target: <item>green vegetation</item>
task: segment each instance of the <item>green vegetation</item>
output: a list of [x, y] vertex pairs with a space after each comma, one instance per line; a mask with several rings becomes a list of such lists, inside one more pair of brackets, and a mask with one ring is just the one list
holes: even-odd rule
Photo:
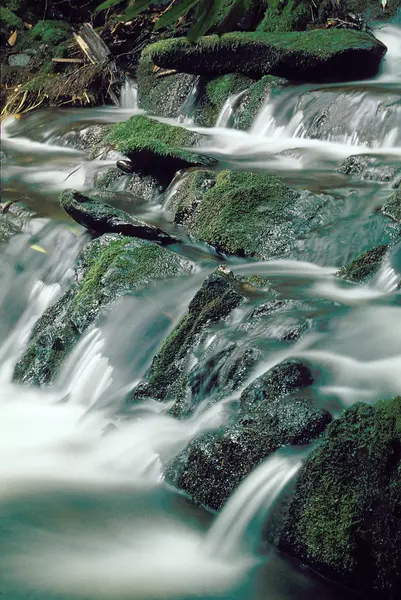
[[215, 123], [224, 104], [228, 98], [232, 95], [243, 91], [250, 87], [255, 81], [241, 74], [233, 73], [215, 78], [206, 83], [200, 101], [197, 112], [196, 122], [205, 126], [213, 126]]
[[278, 33], [250, 32], [229, 33], [220, 37], [214, 35], [201, 38], [196, 44], [191, 44], [186, 38], [177, 38], [160, 41], [147, 47], [143, 53], [150, 56], [154, 64], [160, 67], [179, 70], [183, 72], [210, 76], [236, 72], [255, 78], [270, 74], [292, 79], [330, 80], [364, 77], [375, 73], [386, 50], [385, 46], [369, 34], [350, 30], [331, 30], [314, 30], [306, 32], [288, 32]]
[[366, 281], [376, 274], [380, 267], [388, 249], [388, 245], [380, 245], [373, 249], [366, 251], [348, 265], [339, 270], [338, 275], [340, 277], [347, 280], [361, 283]]
[[287, 81], [273, 76], [267, 75], [251, 85], [242, 98], [236, 114], [238, 128], [242, 130], [249, 130], [256, 116], [259, 112], [269, 94], [273, 95], [277, 93]]
[[30, 34], [33, 39], [38, 39], [47, 44], [53, 45], [57, 45], [71, 36], [71, 30], [69, 25], [65, 21], [53, 20], [41, 20], [31, 30]]
[[151, 173], [169, 182], [176, 171], [185, 167], [210, 162], [184, 148], [194, 146], [199, 142], [200, 136], [190, 132], [183, 128], [161, 123], [144, 116], [135, 116], [127, 121], [116, 124], [105, 139], [111, 143], [121, 152], [127, 155], [133, 162], [136, 170]]
[[9, 8], [1, 6], [0, 9], [0, 26], [2, 30], [9, 28], [18, 28], [22, 26], [22, 22], [21, 18], [16, 15]]
[[281, 548], [294, 553], [322, 573], [368, 594], [376, 593], [374, 597], [390, 600], [399, 599], [401, 592], [401, 523], [399, 518], [401, 507], [401, 396], [390, 400], [380, 401], [374, 407], [359, 403], [349, 409], [327, 429], [326, 437], [308, 458], [299, 476], [295, 495], [281, 541]]
[[292, 190], [279, 178], [262, 174], [246, 173], [238, 173], [230, 171], [221, 171], [216, 178], [216, 185], [206, 192], [197, 210], [190, 231], [194, 237], [207, 242], [228, 253], [262, 258], [269, 254], [273, 245], [278, 253], [281, 246], [283, 251], [287, 242], [278, 240], [276, 232], [278, 224], [285, 224], [289, 222], [291, 208], [298, 194]]
[[306, 29], [307, 25], [311, 18], [310, 9], [310, 0], [288, 0], [283, 7], [280, 3], [277, 7], [270, 6], [267, 10], [263, 19], [258, 28], [258, 31], [268, 32], [287, 31], [302, 31]]

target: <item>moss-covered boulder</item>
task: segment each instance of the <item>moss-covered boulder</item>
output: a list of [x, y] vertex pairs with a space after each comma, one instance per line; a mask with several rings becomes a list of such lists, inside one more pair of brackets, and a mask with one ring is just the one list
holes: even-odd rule
[[287, 83], [285, 79], [279, 78], [267, 74], [258, 81], [253, 83], [244, 93], [241, 98], [235, 114], [235, 123], [237, 128], [243, 130], [249, 130], [254, 122], [255, 118], [263, 106], [268, 97], [274, 98]]
[[401, 225], [401, 187], [399, 187], [394, 193], [389, 200], [383, 207], [382, 210], [384, 214], [390, 217], [395, 221]]
[[61, 193], [60, 202], [62, 207], [73, 219], [92, 233], [99, 235], [106, 233], [117, 233], [126, 236], [136, 237], [142, 239], [158, 242], [162, 244], [170, 244], [178, 242], [178, 239], [170, 235], [159, 228], [148, 224], [134, 217], [123, 211], [108, 204], [97, 198], [90, 197], [71, 189], [67, 189]]
[[166, 473], [167, 480], [190, 495], [196, 502], [216, 510], [220, 509], [232, 492], [250, 472], [254, 468], [269, 455], [284, 444], [301, 444], [318, 438], [331, 419], [327, 412], [313, 407], [309, 401], [302, 397], [302, 390], [313, 382], [308, 369], [300, 363], [293, 361], [287, 361], [274, 368], [252, 383], [242, 394], [238, 421], [233, 425], [226, 426], [217, 431], [201, 435], [190, 443], [187, 447], [171, 464]]
[[298, 477], [297, 488], [279, 542], [280, 548], [296, 556], [324, 575], [356, 589], [366, 598], [398, 600], [401, 594], [401, 396], [390, 400], [380, 401], [374, 407], [359, 403], [350, 408], [336, 421], [331, 424], [324, 439], [307, 459]]
[[208, 277], [189, 305], [187, 314], [166, 339], [153, 361], [145, 384], [141, 384], [134, 392], [134, 400], [144, 397], [151, 397], [160, 401], [174, 398], [176, 402], [173, 412], [176, 416], [183, 416], [181, 409], [187, 383], [187, 375], [193, 352], [207, 332], [207, 326], [226, 319], [234, 309], [238, 307], [244, 299], [239, 289], [240, 281], [231, 272], [222, 267]]
[[135, 170], [156, 175], [160, 180], [169, 182], [176, 171], [186, 167], [202, 164], [208, 164], [212, 162], [193, 153], [187, 149], [198, 144], [200, 140], [200, 136], [185, 129], [156, 121], [144, 116], [135, 116], [126, 121], [115, 125], [105, 139], [114, 145], [116, 149], [127, 156], [132, 162]]
[[269, 6], [262, 21], [258, 27], [258, 31], [267, 32], [301, 31], [305, 30], [311, 18], [311, 6], [309, 0], [284, 0], [284, 2], [280, 2], [275, 6]]
[[198, 76], [156, 69], [149, 55], [144, 51], [139, 62], [137, 72], [138, 96], [139, 107], [152, 114], [164, 117], [177, 118], [185, 101], [197, 82]]
[[185, 37], [161, 41], [151, 45], [144, 51], [157, 66], [187, 73], [205, 75], [221, 75], [233, 72], [237, 72], [256, 78], [269, 74], [293, 80], [322, 81], [342, 81], [373, 76], [377, 72], [381, 60], [387, 48], [370, 34], [349, 30], [315, 30], [306, 32], [267, 33], [259, 32], [230, 33], [220, 36], [206, 36], [191, 45]]
[[255, 173], [243, 173], [224, 170], [220, 172], [213, 180], [210, 172], [192, 172], [171, 203], [174, 207], [175, 221], [185, 225], [193, 239], [203, 241], [226, 253], [265, 259], [270, 257], [290, 255], [297, 243], [297, 239], [303, 238], [317, 226], [316, 217], [328, 198], [304, 192], [300, 192], [290, 189], [281, 178]]
[[370, 280], [379, 270], [388, 251], [388, 245], [382, 244], [370, 250], [365, 251], [353, 261], [339, 270], [337, 274], [340, 277], [346, 280], [359, 283], [364, 283]]
[[75, 284], [54, 304], [43, 314], [34, 327], [27, 349], [16, 366], [14, 375], [15, 381], [37, 385], [53, 382], [63, 361], [85, 331], [95, 320], [100, 312], [122, 295], [139, 291], [157, 280], [173, 277], [190, 272], [193, 267], [192, 263], [161, 247], [146, 241], [114, 234], [105, 234], [87, 245], [84, 249], [77, 264]]
[[195, 113], [195, 122], [205, 126], [214, 126], [226, 101], [232, 96], [243, 92], [254, 83], [253, 79], [237, 73], [232, 73], [224, 76], [214, 78], [206, 81], [200, 90], [199, 98]]

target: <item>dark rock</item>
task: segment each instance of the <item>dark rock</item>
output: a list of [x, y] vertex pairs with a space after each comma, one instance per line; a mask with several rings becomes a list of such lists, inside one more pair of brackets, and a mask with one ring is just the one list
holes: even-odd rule
[[150, 57], [155, 65], [169, 69], [176, 69], [182, 72], [209, 76], [238, 72], [256, 79], [268, 74], [292, 80], [323, 81], [342, 81], [373, 76], [377, 71], [387, 48], [370, 34], [355, 31], [354, 30], [314, 30], [307, 32], [295, 32], [273, 33], [256, 32], [246, 33], [238, 32], [225, 34], [220, 37], [208, 35], [191, 45], [185, 37], [161, 41], [146, 48], [142, 56], [146, 59]]
[[113, 207], [105, 203], [98, 199], [86, 196], [74, 190], [65, 190], [61, 195], [61, 206], [73, 219], [88, 230], [97, 234], [110, 233], [117, 233], [127, 236], [131, 236], [143, 239], [159, 242], [163, 244], [167, 244], [176, 243], [178, 240], [157, 227], [149, 225], [131, 216], [123, 211]]
[[389, 248], [388, 245], [380, 245], [375, 248], [362, 253], [359, 257], [338, 271], [337, 275], [343, 279], [359, 283], [364, 283], [372, 278], [377, 273], [381, 266]]
[[278, 366], [252, 383], [242, 394], [239, 418], [236, 424], [226, 426], [217, 431], [201, 435], [190, 443], [187, 447], [169, 466], [166, 475], [168, 481], [186, 492], [197, 502], [216, 510], [220, 509], [232, 492], [249, 473], [263, 460], [284, 444], [300, 444], [308, 442], [320, 436], [331, 419], [327, 412], [315, 408], [301, 396], [295, 398], [294, 393], [299, 393], [313, 381], [311, 375], [305, 366], [292, 360]]
[[366, 598], [398, 600], [401, 596], [401, 397], [379, 402], [374, 407], [359, 403], [350, 408], [336, 421], [330, 425], [323, 440], [307, 459], [298, 477], [296, 491], [285, 523], [278, 541], [280, 549], [294, 555], [322, 574], [343, 584], [354, 588]]
[[392, 182], [400, 171], [397, 167], [381, 164], [376, 157], [358, 155], [347, 157], [340, 167], [339, 171], [349, 175], [355, 175], [364, 180], [370, 180], [382, 182]]
[[16, 365], [14, 379], [22, 383], [42, 385], [53, 381], [67, 355], [90, 325], [95, 321], [100, 312], [111, 305], [116, 299], [125, 294], [137, 292], [155, 281], [191, 272], [193, 264], [160, 246], [146, 241], [114, 234], [106, 234], [87, 244], [82, 252], [76, 267], [76, 283], [56, 303], [49, 307], [35, 325], [26, 351]]
[[238, 290], [238, 281], [230, 271], [226, 272], [225, 268], [220, 268], [208, 277], [189, 305], [187, 314], [166, 339], [159, 352], [154, 358], [145, 384], [140, 385], [134, 392], [134, 400], [144, 397], [151, 397], [161, 401], [172, 398], [177, 399], [172, 412], [177, 416], [183, 416], [188, 413], [188, 409], [182, 411], [182, 405], [187, 383], [187, 374], [192, 352], [204, 335], [206, 326], [224, 320], [244, 299]]

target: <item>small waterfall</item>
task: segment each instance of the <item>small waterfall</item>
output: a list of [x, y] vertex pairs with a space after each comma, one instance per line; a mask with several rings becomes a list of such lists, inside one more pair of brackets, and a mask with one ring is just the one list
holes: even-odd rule
[[183, 103], [180, 110], [178, 117], [178, 122], [184, 124], [189, 125], [194, 122], [194, 113], [199, 93], [199, 82], [200, 78], [197, 77], [187, 97]]
[[233, 119], [235, 115], [235, 110], [238, 104], [239, 100], [243, 97], [247, 90], [244, 90], [240, 92], [229, 97], [225, 102], [223, 106], [217, 119], [215, 127], [229, 127], [232, 125]]
[[250, 529], [259, 531], [270, 510], [282, 491], [296, 474], [302, 464], [301, 457], [305, 456], [305, 451], [289, 453], [287, 449], [275, 453], [264, 462], [250, 475], [244, 481], [230, 498], [210, 530], [206, 542], [207, 551], [213, 555], [228, 558], [232, 558], [246, 550], [252, 550], [244, 548], [249, 535], [252, 539], [252, 546], [257, 545], [257, 536], [250, 536]]
[[138, 93], [137, 86], [136, 82], [128, 77], [127, 76], [121, 88], [120, 97], [120, 108], [129, 110], [130, 108], [134, 111], [138, 109]]

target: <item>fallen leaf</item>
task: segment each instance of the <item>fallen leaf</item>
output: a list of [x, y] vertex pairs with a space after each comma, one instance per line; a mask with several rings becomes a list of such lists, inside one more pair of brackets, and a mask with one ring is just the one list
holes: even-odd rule
[[8, 40], [8, 44], [12, 47], [14, 46], [17, 40], [17, 30], [15, 30], [11, 35]]
[[30, 23], [25, 22], [23, 23], [26, 28], [30, 30], [33, 28], [33, 25]]
[[35, 244], [34, 244], [30, 246], [30, 248], [38, 252], [43, 253], [47, 253], [47, 251], [40, 246]]

